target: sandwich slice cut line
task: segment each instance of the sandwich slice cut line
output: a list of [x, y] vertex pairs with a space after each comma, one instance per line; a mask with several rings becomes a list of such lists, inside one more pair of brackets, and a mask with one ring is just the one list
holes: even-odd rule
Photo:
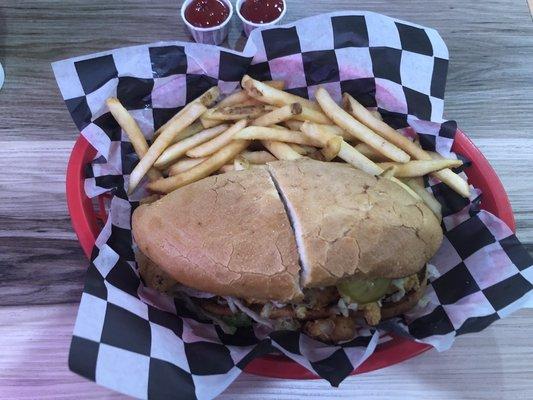
[[298, 260], [300, 268], [299, 273], [300, 277], [299, 281], [300, 291], [304, 288], [305, 275], [309, 269], [307, 265], [307, 261], [305, 251], [305, 247], [302, 240], [302, 231], [294, 210], [290, 202], [281, 188], [273, 170], [272, 169], [270, 163], [267, 163], [267, 171], [269, 174], [281, 201], [294, 234], [298, 256]]

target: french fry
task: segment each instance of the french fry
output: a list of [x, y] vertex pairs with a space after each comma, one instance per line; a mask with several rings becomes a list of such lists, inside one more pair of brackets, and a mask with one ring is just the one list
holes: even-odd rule
[[[354, 141], [355, 138], [344, 130], [336, 125], [330, 124], [325, 125], [321, 124], [323, 129], [330, 133], [334, 135], [341, 136], [346, 142]], [[304, 122], [292, 119], [284, 122], [284, 124], [288, 129], [293, 130], [301, 130], [301, 126], [302, 126]]]
[[416, 159], [420, 159], [421, 149], [409, 139], [392, 128], [386, 123], [375, 118], [372, 113], [351, 96], [346, 93], [343, 96], [343, 104], [348, 113], [349, 113], [360, 122], [391, 143], [400, 148]]
[[269, 80], [267, 81], [263, 81], [263, 83], [273, 88], [280, 90], [284, 90], [285, 88], [285, 81], [281, 80]]
[[388, 158], [382, 154], [379, 153], [371, 147], [369, 146], [365, 143], [359, 143], [354, 146], [354, 148], [366, 157], [375, 162], [380, 162], [388, 161]]
[[379, 152], [385, 155], [394, 161], [401, 162], [405, 162], [409, 161], [410, 157], [407, 153], [391, 143], [385, 140], [380, 136], [358, 121], [336, 104], [327, 91], [321, 86], [316, 92], [315, 96], [326, 115], [338, 125], [359, 140], [366, 143]]
[[261, 116], [256, 119], [250, 124], [256, 126], [267, 126], [277, 124], [290, 119], [297, 115], [302, 113], [302, 106], [298, 103], [291, 103], [293, 104], [283, 106]]
[[218, 107], [225, 107], [237, 105], [240, 105], [245, 102], [251, 99], [251, 98], [246, 92], [242, 90], [238, 90], [225, 98], [218, 104]]
[[409, 178], [407, 179], [403, 179], [403, 182], [407, 185], [420, 196], [420, 197], [436, 216], [440, 220], [442, 220], [442, 207], [440, 203], [427, 191], [423, 184], [419, 183], [416, 178]]
[[375, 118], [380, 121], [383, 121], [383, 119], [380, 113], [376, 110], [369, 110], [370, 114]]
[[211, 107], [217, 101], [220, 96], [220, 90], [217, 85], [209, 89], [197, 98], [198, 99], [193, 100], [193, 102], [197, 101], [204, 105], [206, 107]]
[[394, 165], [396, 168], [394, 176], [402, 178], [418, 177], [447, 168], [453, 168], [462, 165], [462, 161], [453, 159], [442, 159], [438, 160], [413, 160], [403, 164], [387, 162], [377, 164], [383, 168], [387, 168]]
[[249, 98], [241, 103], [237, 104], [240, 106], [249, 106], [264, 105], [264, 103], [260, 102], [260, 101], [250, 97]]
[[281, 142], [277, 141], [263, 140], [261, 142], [268, 151], [274, 155], [277, 159], [282, 160], [295, 160], [303, 157], [303, 156], [294, 151], [288, 144]]
[[458, 175], [454, 173], [451, 169], [444, 169], [430, 174], [443, 182], [457, 193], [468, 199], [470, 191], [468, 183]]
[[308, 155], [309, 158], [319, 161], [326, 161], [326, 160], [321, 150], [316, 150]]
[[[431, 156], [415, 143], [411, 141], [393, 129], [385, 123], [374, 118], [363, 106], [350, 96], [346, 94], [343, 97], [345, 105], [350, 111], [350, 113], [358, 118], [363, 123], [370, 128], [375, 130], [379, 134], [388, 140], [400, 147], [406, 152], [414, 158], [420, 160], [431, 160]], [[439, 179], [463, 197], [468, 197], [470, 192], [469, 187], [467, 182], [448, 168], [432, 173], [433, 176]]]
[[155, 168], [164, 169], [180, 158], [189, 150], [216, 137], [229, 128], [229, 125], [220, 125], [216, 127], [204, 130], [192, 136], [170, 146], [161, 154], [154, 164]]
[[315, 152], [317, 150], [315, 147], [290, 143], [290, 147], [299, 154], [304, 155], [304, 156]]
[[299, 103], [303, 106], [313, 109], [317, 111], [321, 111], [320, 107], [314, 102], [296, 95], [291, 94], [272, 87], [262, 82], [256, 80], [247, 75], [242, 78], [241, 84], [244, 89], [250, 96], [261, 101], [261, 102], [280, 107], [286, 105], [294, 103]]
[[[242, 90], [238, 90], [220, 101], [217, 107], [224, 107], [238, 105], [252, 105], [263, 104], [260, 102], [250, 97], [246, 92]], [[278, 89], [283, 90], [285, 85], [285, 82], [281, 80], [277, 80], [275, 81], [264, 81], [264, 83], [270, 86]]]
[[206, 111], [206, 107], [200, 102], [193, 102], [182, 109], [179, 113], [179, 118], [174, 119], [173, 122], [166, 127], [157, 138], [130, 174], [129, 187], [129, 193], [132, 193], [138, 185], [141, 180], [166, 148], [167, 148], [179, 132], [191, 124], [202, 114]]
[[195, 158], [208, 156], [216, 152], [225, 146], [230, 143], [236, 133], [245, 128], [247, 124], [247, 120], [244, 119], [237, 122], [231, 126], [221, 134], [206, 142], [198, 146], [187, 151], [186, 154], [189, 157]]
[[250, 163], [253, 164], [265, 164], [268, 162], [275, 161], [278, 159], [275, 157], [270, 153], [266, 151], [245, 151], [240, 155], [244, 158]]
[[[141, 158], [145, 155], [149, 148], [147, 141], [133, 117], [128, 112], [123, 106], [117, 98], [109, 98], [106, 102], [111, 113], [117, 122], [126, 133], [130, 140], [137, 155]], [[154, 168], [150, 168], [147, 173], [149, 180], [152, 181], [162, 178], [162, 174]]]
[[233, 135], [235, 139], [256, 140], [268, 140], [291, 143], [313, 146], [319, 145], [320, 144], [298, 131], [291, 131], [283, 128], [275, 127], [268, 127], [250, 126]]
[[301, 155], [307, 155], [307, 151], [300, 145], [292, 143], [288, 143], [291, 148], [296, 152]]
[[250, 165], [249, 161], [244, 158], [240, 156], [238, 156], [234, 159], [233, 163], [234, 169], [237, 171], [245, 170], [250, 169]]
[[322, 153], [326, 161], [330, 161], [334, 159], [339, 154], [343, 142], [343, 138], [339, 136], [334, 136], [328, 140], [325, 145], [321, 150]]
[[[383, 169], [360, 153], [358, 151], [343, 140], [338, 153], [338, 157], [339, 157], [348, 163], [357, 168], [372, 175], [378, 175], [383, 172]], [[321, 148], [327, 146], [328, 141], [334, 139], [336, 136], [324, 130], [321, 125], [320, 125], [307, 122], [302, 125], [301, 130], [308, 136], [321, 144]]]
[[304, 122], [302, 121], [298, 121], [294, 119], [289, 119], [291, 120], [284, 121], [282, 125], [291, 130], [297, 131], [302, 129], [300, 129]]
[[305, 122], [306, 121], [322, 124], [328, 125], [333, 123], [324, 113], [305, 106], [303, 106], [300, 114], [294, 116], [294, 119]]
[[148, 184], [148, 189], [157, 193], [169, 193], [179, 188], [204, 178], [215, 172], [228, 162], [232, 160], [249, 145], [250, 141], [236, 140], [221, 148], [206, 160], [186, 171], [167, 178], [155, 181]]
[[227, 121], [221, 120], [210, 119], [202, 116], [199, 119], [202, 126], [205, 129], [211, 128], [222, 124], [226, 122]]
[[202, 116], [202, 119], [227, 121], [238, 120], [248, 118], [256, 118], [266, 113], [274, 110], [275, 108], [272, 106], [261, 104], [259, 105], [254, 105], [244, 106], [238, 105], [234, 106], [211, 109], [207, 110]]
[[292, 119], [290, 119], [283, 122], [283, 126], [284, 126], [290, 130], [293, 130], [295, 131], [302, 130], [300, 129], [304, 122], [303, 121], [299, 121]]
[[197, 165], [201, 163], [207, 159], [207, 157], [203, 157], [205, 158], [185, 158], [181, 160], [180, 160], [171, 166], [168, 170], [168, 175], [171, 176], [175, 175], [188, 170]]
[[217, 172], [224, 173], [230, 172], [235, 170], [235, 168], [234, 164], [224, 164]]
[[[198, 102], [205, 106], [206, 108], [212, 106], [216, 101], [220, 95], [220, 89], [216, 86], [209, 89], [197, 98], [192, 101], [189, 105], [194, 102]], [[180, 113], [184, 110], [179, 112], [157, 130], [154, 133], [154, 138], [157, 138], [162, 131], [176, 119], [180, 117]], [[187, 136], [189, 136], [198, 132], [194, 132]], [[208, 128], [207, 126], [203, 128]]]
[[386, 167], [382, 173], [378, 176], [385, 178], [390, 179], [394, 177], [397, 169], [397, 166], [395, 165], [391, 165], [387, 167]]
[[[343, 140], [342, 141], [337, 156], [356, 168], [373, 175], [381, 175], [384, 170], [378, 165], [367, 158], [350, 145]], [[334, 139], [336, 135], [333, 135], [321, 128], [321, 125], [307, 122], [302, 125], [302, 132], [303, 132], [314, 139], [321, 142], [323, 148], [328, 144], [328, 141]], [[420, 197], [412, 189], [395, 177], [390, 177], [389, 179], [397, 184], [409, 193], [415, 199], [420, 200]]]
[[[195, 122], [178, 133], [175, 137], [172, 142], [172, 144], [176, 143], [205, 129], [201, 123], [200, 121], [195, 121]], [[157, 130], [154, 134], [153, 140], [155, 140], [159, 135], [161, 131], [162, 126], [161, 128]]]

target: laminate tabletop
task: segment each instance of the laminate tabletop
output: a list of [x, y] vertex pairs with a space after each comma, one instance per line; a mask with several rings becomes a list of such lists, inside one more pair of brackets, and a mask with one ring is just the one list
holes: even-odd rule
[[[67, 365], [68, 349], [84, 278], [87, 262], [72, 230], [65, 200], [65, 175], [67, 160], [78, 133], [59, 94], [50, 65], [52, 61], [119, 47], [165, 40], [191, 40], [179, 19], [180, 1], [34, 0], [4, 0], [0, 6], [0, 60], [5, 70], [5, 83], [0, 96], [0, 399], [94, 399], [123, 397], [71, 373]], [[527, 1], [510, 0], [461, 1], [383, 0], [335, 0], [327, 1], [289, 0], [285, 22], [329, 11], [357, 9], [374, 11], [437, 29], [448, 45], [451, 59], [445, 101], [445, 117], [455, 120], [487, 157], [499, 175], [509, 195], [515, 214], [518, 236], [529, 251], [533, 250], [533, 120], [533, 24]], [[401, 398], [448, 399], [533, 399], [533, 310], [522, 310], [479, 333], [461, 336], [450, 351], [439, 353], [433, 350], [401, 364], [347, 379], [337, 390], [320, 380], [303, 381], [270, 379], [243, 374], [220, 396], [225, 399], [360, 398], [384, 399]], [[241, 34], [238, 21], [234, 17], [227, 46], [241, 50], [245, 41]]]

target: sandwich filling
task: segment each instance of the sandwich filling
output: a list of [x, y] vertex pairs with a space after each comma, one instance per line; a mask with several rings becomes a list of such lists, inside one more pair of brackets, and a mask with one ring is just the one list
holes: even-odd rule
[[413, 307], [419, 300], [426, 286], [428, 277], [434, 274], [434, 267], [429, 264], [417, 273], [400, 279], [387, 279], [381, 278], [370, 280], [348, 278], [340, 281], [337, 285], [320, 288], [304, 289], [304, 299], [297, 303], [282, 303], [274, 301], [263, 302], [252, 299], [243, 299], [227, 296], [220, 296], [195, 290], [178, 283], [167, 275], [146, 257], [138, 257], [141, 274], [147, 285], [181, 300], [186, 307], [200, 316], [211, 320], [222, 328], [227, 333], [233, 333], [239, 328], [251, 326], [254, 322], [277, 330], [302, 330], [312, 337], [328, 342], [336, 342], [350, 340], [357, 336], [357, 329], [364, 326], [375, 326], [382, 320], [399, 314]]

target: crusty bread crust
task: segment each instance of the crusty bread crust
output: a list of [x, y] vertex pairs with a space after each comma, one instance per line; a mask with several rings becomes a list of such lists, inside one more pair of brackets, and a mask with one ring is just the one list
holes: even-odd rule
[[132, 227], [134, 238], [141, 251], [177, 281], [187, 286], [214, 294], [256, 299], [286, 301], [302, 298], [302, 293], [299, 287], [299, 267], [297, 250], [293, 232], [282, 203], [270, 176], [264, 167], [247, 171], [234, 172], [209, 177], [175, 191], [152, 204], [139, 206], [132, 215]]
[[269, 163], [269, 170], [283, 196], [295, 228], [303, 270], [301, 282], [304, 288], [334, 286], [340, 278], [351, 276], [402, 278], [418, 272], [439, 248], [442, 240], [442, 231], [438, 220], [427, 206], [414, 198], [401, 187], [387, 179], [373, 176], [345, 164], [324, 162], [304, 159], [298, 161]]

